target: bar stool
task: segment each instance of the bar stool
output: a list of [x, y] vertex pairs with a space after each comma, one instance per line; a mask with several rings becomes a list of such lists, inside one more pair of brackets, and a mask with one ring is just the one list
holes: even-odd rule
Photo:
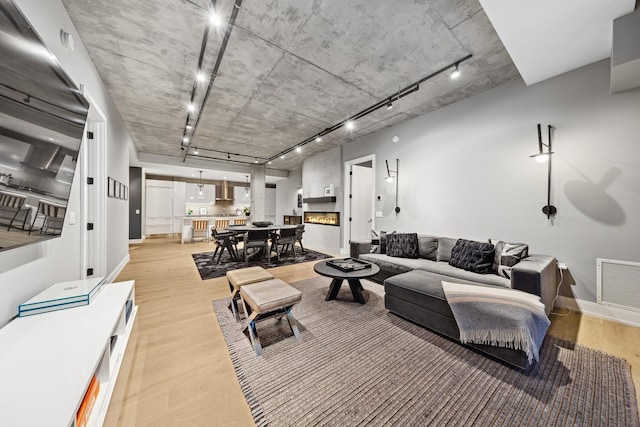
[[203, 233], [203, 240], [209, 242], [209, 230], [208, 232], [209, 225], [209, 221], [205, 219], [206, 220], [198, 220], [194, 219], [192, 223], [192, 233], [191, 240], [193, 244], [194, 242], [196, 232]]
[[218, 230], [223, 230], [229, 227], [229, 220], [227, 219], [216, 219], [215, 222], [215, 229]]

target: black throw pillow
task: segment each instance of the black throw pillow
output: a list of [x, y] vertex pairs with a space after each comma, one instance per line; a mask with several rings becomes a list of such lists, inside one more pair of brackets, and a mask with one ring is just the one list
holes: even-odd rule
[[460, 268], [465, 270], [482, 274], [486, 274], [491, 273], [494, 261], [495, 249], [492, 244], [462, 239], [458, 239], [452, 250], [449, 264], [455, 267]]
[[392, 257], [415, 258], [419, 258], [419, 247], [417, 233], [408, 233], [404, 234], [388, 234], [386, 237], [386, 254]]

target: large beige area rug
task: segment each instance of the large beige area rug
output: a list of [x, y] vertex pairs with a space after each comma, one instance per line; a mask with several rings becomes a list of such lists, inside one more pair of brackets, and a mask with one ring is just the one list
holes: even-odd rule
[[548, 337], [542, 347], [540, 364], [526, 372], [513, 369], [389, 313], [384, 307], [382, 286], [364, 280], [366, 305], [352, 302], [349, 287], [344, 285], [336, 301], [323, 301], [331, 280], [319, 277], [292, 284], [303, 292], [302, 301], [292, 309], [300, 327], [301, 341], [292, 336], [286, 320], [269, 319], [257, 324], [264, 348], [263, 357], [256, 356], [240, 324], [236, 323], [227, 307], [228, 299], [213, 301], [214, 309], [224, 334], [239, 381], [258, 426], [348, 426], [371, 425], [399, 426], [456, 425], [501, 426], [639, 426], [638, 409], [629, 365], [625, 361], [597, 351]]

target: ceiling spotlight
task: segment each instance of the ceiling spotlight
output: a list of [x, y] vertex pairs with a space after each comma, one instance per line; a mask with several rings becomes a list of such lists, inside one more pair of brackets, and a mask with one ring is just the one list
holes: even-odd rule
[[194, 154], [196, 155], [200, 154], [199, 153], [197, 146], [194, 151]]
[[196, 73], [196, 80], [199, 82], [204, 82], [206, 78], [203, 72], [200, 71]]
[[267, 164], [271, 165], [272, 163], [272, 161], [268, 161]]
[[319, 136], [317, 137], [316, 137], [315, 141], [317, 142], [321, 142], [322, 140], [323, 139]]
[[210, 14], [209, 21], [212, 26], [218, 27], [222, 24], [222, 20], [220, 16], [214, 11], [216, 10], [212, 10]]
[[187, 110], [190, 112], [195, 112], [196, 109], [195, 104], [191, 103], [190, 102], [187, 106]]
[[257, 158], [254, 160], [255, 165], [256, 164], [260, 163], [259, 162]]
[[184, 142], [182, 143], [187, 143], [189, 142], [189, 138], [185, 136], [182, 141]]
[[285, 155], [284, 154], [280, 156], [280, 159], [285, 159]]
[[347, 130], [353, 130], [355, 128], [355, 124], [354, 121], [349, 119], [349, 120], [346, 121], [345, 126]]
[[296, 152], [299, 153], [301, 153], [302, 149], [300, 146], [297, 146], [296, 148]]
[[192, 125], [188, 124], [187, 126], [186, 124], [186, 130], [190, 130], [192, 129]]
[[386, 110], [390, 110], [393, 109], [393, 105], [391, 101], [389, 101], [386, 107], [388, 109]]
[[454, 68], [451, 73], [451, 78], [454, 79], [459, 77], [460, 76], [460, 72], [458, 63], [456, 63]]

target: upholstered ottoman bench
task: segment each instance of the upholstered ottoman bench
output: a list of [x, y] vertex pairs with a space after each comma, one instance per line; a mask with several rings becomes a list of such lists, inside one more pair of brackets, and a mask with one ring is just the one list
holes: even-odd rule
[[258, 356], [262, 355], [262, 348], [256, 327], [256, 322], [263, 320], [276, 315], [286, 315], [291, 329], [296, 339], [300, 338], [296, 321], [291, 312], [292, 307], [301, 300], [302, 296], [301, 292], [280, 279], [273, 279], [243, 286], [240, 289], [240, 296], [244, 306], [245, 311], [248, 315], [248, 323], [245, 329], [248, 329], [250, 340]]
[[252, 267], [228, 271], [226, 275], [230, 287], [231, 295], [231, 308], [237, 323], [241, 320], [238, 311], [238, 302], [240, 299], [240, 291], [241, 287], [250, 284], [273, 279], [273, 275], [260, 266]]

